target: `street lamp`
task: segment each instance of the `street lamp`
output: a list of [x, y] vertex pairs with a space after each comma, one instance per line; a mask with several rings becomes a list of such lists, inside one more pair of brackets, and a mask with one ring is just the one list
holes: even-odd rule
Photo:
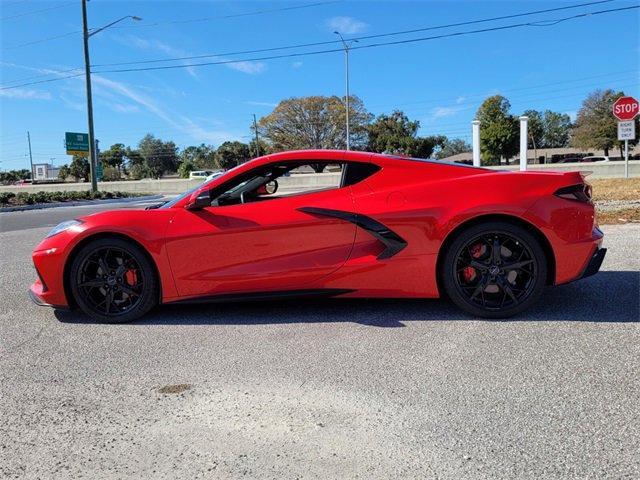
[[85, 74], [87, 97], [88, 131], [88, 137], [90, 160], [91, 190], [97, 192], [97, 181], [96, 172], [97, 160], [95, 140], [93, 118], [91, 79], [89, 49], [89, 37], [94, 35], [124, 20], [129, 19], [136, 21], [142, 20], [140, 17], [128, 15], [118, 19], [102, 27], [89, 32], [87, 21], [87, 0], [82, 0], [83, 31], [84, 51]]
[[359, 40], [352, 40], [347, 43], [339, 31], [334, 31], [334, 35], [335, 34], [339, 36], [343, 45], [345, 53], [345, 73], [346, 95], [346, 149], [350, 151], [350, 126], [349, 115], [350, 111], [349, 100], [349, 51], [351, 44]]

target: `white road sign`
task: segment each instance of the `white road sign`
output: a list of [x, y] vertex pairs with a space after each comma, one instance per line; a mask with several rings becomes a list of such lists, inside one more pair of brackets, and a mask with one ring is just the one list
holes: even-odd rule
[[627, 140], [635, 140], [636, 136], [635, 127], [635, 120], [629, 121], [618, 121], [618, 141]]

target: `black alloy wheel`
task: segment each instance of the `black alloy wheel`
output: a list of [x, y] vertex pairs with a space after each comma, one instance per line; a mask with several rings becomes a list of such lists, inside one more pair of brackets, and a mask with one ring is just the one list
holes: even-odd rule
[[74, 258], [71, 266], [69, 279], [72, 293], [79, 307], [93, 319], [110, 323], [118, 323], [130, 321], [143, 315], [157, 303], [158, 292], [157, 279], [153, 268], [143, 251], [135, 245], [119, 238], [106, 238], [94, 241], [82, 248]]
[[456, 238], [447, 252], [444, 264], [443, 281], [447, 294], [459, 306], [468, 312], [478, 316], [493, 318], [505, 318], [521, 312], [534, 303], [543, 291], [547, 274], [547, 264], [545, 255], [539, 243], [534, 236], [525, 229], [508, 223], [492, 222], [484, 225], [478, 225], [464, 231]]

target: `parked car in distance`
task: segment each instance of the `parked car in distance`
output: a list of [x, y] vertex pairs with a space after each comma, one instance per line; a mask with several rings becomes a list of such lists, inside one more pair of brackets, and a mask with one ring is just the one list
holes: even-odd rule
[[603, 161], [607, 162], [610, 161], [609, 157], [607, 156], [586, 156], [588, 157], [583, 157], [581, 161], [584, 162], [598, 162]]
[[205, 179], [214, 172], [210, 171], [202, 170], [200, 171], [191, 171], [189, 174], [189, 179]]
[[220, 176], [225, 172], [221, 170], [212, 173], [206, 177], [206, 181], [209, 181], [214, 179]]

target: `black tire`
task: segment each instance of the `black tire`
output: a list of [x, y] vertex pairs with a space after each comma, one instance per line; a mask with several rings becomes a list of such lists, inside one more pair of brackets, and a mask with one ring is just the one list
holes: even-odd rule
[[102, 238], [91, 241], [82, 247], [74, 257], [68, 272], [68, 281], [71, 292], [79, 308], [94, 320], [107, 323], [125, 323], [139, 318], [148, 312], [158, 303], [159, 287], [155, 269], [145, 252], [135, 244], [120, 238]]
[[505, 222], [494, 221], [473, 226], [459, 233], [446, 250], [442, 267], [442, 284], [447, 295], [458, 307], [475, 316], [498, 319], [511, 317], [531, 307], [539, 298], [545, 287], [547, 275], [547, 259], [540, 243], [532, 234], [522, 227]]

